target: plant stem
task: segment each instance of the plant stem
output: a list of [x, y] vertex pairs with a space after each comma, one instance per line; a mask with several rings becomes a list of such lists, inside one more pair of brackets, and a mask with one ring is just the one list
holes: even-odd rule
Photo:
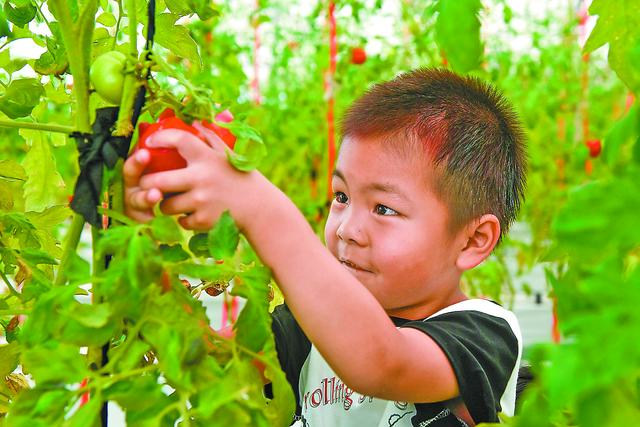
[[72, 223], [67, 233], [63, 247], [63, 253], [57, 275], [54, 283], [57, 287], [65, 283], [65, 272], [71, 256], [76, 251], [84, 225], [84, 218], [79, 214], [74, 214]]
[[69, 134], [73, 132], [74, 128], [69, 126], [53, 124], [43, 124], [39, 123], [27, 122], [16, 121], [12, 120], [0, 119], [0, 127], [17, 128], [37, 130], [44, 131], [52, 132]]
[[11, 293], [19, 299], [21, 299], [21, 295], [20, 294], [13, 286], [10, 282], [6, 275], [5, 276], [4, 272], [0, 272], [0, 274], [3, 280], [10, 291]]
[[144, 321], [140, 321], [127, 333], [127, 337], [125, 342], [121, 346], [117, 347], [117, 352], [115, 356], [109, 360], [109, 363], [100, 370], [104, 374], [108, 372], [113, 369], [122, 356], [128, 352], [129, 348], [132, 344], [137, 338], [142, 326], [144, 323]]
[[[89, 85], [88, 70], [89, 72], [88, 60], [90, 56], [91, 46], [91, 37], [87, 38], [83, 28], [81, 28], [73, 22], [67, 2], [63, 0], [50, 0], [54, 6], [54, 10], [58, 12], [56, 17], [66, 50], [68, 54], [69, 68], [73, 77], [74, 85], [73, 90], [76, 100], [76, 127], [79, 132], [91, 132], [90, 118], [89, 113]], [[92, 24], [97, 10], [97, 0], [91, 0], [84, 4], [84, 7], [80, 14], [78, 24], [82, 24], [85, 16], [91, 16]], [[83, 43], [88, 43], [87, 47]]]
[[[121, 103], [114, 133], [117, 136], [129, 136], [133, 131], [131, 119], [138, 87], [139, 87], [134, 67], [133, 71], [125, 74]], [[135, 65], [138, 60], [137, 37], [137, 30], [138, 22], [136, 14], [136, 0], [126, 0], [127, 9], [129, 36], [129, 58], [133, 59]]]

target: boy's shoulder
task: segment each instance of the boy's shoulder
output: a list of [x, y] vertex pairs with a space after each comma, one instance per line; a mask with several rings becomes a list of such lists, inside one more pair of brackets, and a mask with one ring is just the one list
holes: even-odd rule
[[522, 338], [519, 323], [514, 313], [492, 300], [479, 298], [475, 298], [462, 301], [443, 308], [421, 320], [403, 321], [397, 322], [395, 326], [408, 327], [415, 327], [424, 331], [443, 328], [447, 335], [455, 335], [463, 338], [479, 340], [483, 337], [490, 339], [501, 336], [510, 342], [510, 346], [519, 350], [522, 346]]

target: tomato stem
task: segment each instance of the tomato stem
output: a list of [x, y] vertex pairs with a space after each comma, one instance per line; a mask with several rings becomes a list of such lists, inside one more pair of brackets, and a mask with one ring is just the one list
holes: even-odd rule
[[79, 214], [75, 214], [73, 218], [72, 223], [66, 235], [63, 248], [63, 252], [57, 274], [54, 284], [57, 286], [64, 284], [65, 280], [65, 272], [72, 254], [76, 252], [76, 251], [85, 222], [83, 216]]
[[0, 119], [0, 127], [38, 130], [43, 131], [69, 134], [73, 132], [75, 128], [69, 126], [53, 124], [47, 124], [28, 122], [15, 121], [13, 120]]
[[[115, 130], [113, 135], [122, 136], [129, 136], [133, 131], [131, 119], [138, 87], [139, 87], [135, 71], [125, 73], [121, 103]], [[132, 64], [128, 61], [133, 59], [134, 63], [138, 60], [137, 37], [137, 32], [138, 22], [136, 14], [136, 0], [127, 0], [126, 4], [129, 22], [128, 26], [129, 32], [129, 50], [127, 68]]]

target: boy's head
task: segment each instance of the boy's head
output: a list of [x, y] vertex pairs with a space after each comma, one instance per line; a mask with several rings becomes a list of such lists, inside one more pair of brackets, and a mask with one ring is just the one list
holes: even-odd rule
[[484, 214], [493, 213], [500, 222], [501, 236], [505, 234], [518, 213], [526, 185], [526, 158], [524, 136], [519, 120], [511, 105], [496, 89], [474, 77], [463, 77], [445, 69], [424, 68], [403, 74], [388, 82], [375, 85], [350, 107], [342, 121], [342, 138], [375, 139], [387, 144], [390, 150], [409, 156], [423, 155], [427, 163], [424, 167], [433, 169], [432, 191], [448, 206], [450, 213], [449, 227], [454, 231]]
[[335, 195], [325, 230], [325, 238], [329, 249], [376, 297], [390, 314], [406, 317], [420, 316], [424, 304], [444, 305], [461, 297], [457, 286], [461, 272], [473, 267], [486, 258], [517, 214], [524, 193], [526, 161], [523, 133], [513, 110], [494, 89], [474, 78], [461, 77], [447, 70], [421, 69], [398, 76], [391, 81], [375, 85], [349, 108], [342, 122], [342, 143], [332, 184]]

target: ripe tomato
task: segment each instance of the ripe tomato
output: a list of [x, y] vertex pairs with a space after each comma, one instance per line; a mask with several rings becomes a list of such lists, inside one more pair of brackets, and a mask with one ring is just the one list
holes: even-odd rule
[[598, 157], [601, 152], [601, 141], [598, 139], [594, 140], [587, 140], [586, 144], [589, 150], [589, 153], [590, 157], [594, 158]]
[[[148, 138], [154, 133], [163, 129], [178, 129], [186, 131], [198, 137], [204, 142], [205, 140], [198, 130], [176, 117], [174, 112], [170, 109], [166, 109], [160, 115], [156, 123], [139, 123], [139, 137], [136, 150], [144, 148], [148, 150], [151, 155], [150, 161], [142, 174], [153, 173], [183, 168], [187, 166], [186, 160], [180, 155], [178, 151], [172, 148], [149, 148], [146, 143]], [[232, 149], [233, 149], [236, 138], [228, 129], [220, 127], [214, 123], [203, 121], [203, 125], [212, 130]], [[227, 122], [233, 121], [233, 117], [229, 111], [226, 110], [216, 116], [216, 121]]]
[[111, 103], [115, 104], [119, 104], [121, 99], [124, 82], [124, 71], [126, 63], [126, 56], [122, 53], [118, 51], [109, 51], [97, 57], [91, 66], [90, 71], [90, 80], [95, 90], [102, 98]]
[[363, 47], [354, 47], [351, 51], [351, 62], [354, 64], [358, 65], [363, 64], [366, 60], [367, 59], [366, 52]]
[[[203, 123], [204, 126], [214, 131], [225, 143], [229, 148], [233, 149], [236, 141], [236, 137], [226, 128], [219, 126], [215, 123], [212, 123], [205, 120]], [[215, 116], [216, 121], [225, 123], [229, 123], [233, 121], [233, 115], [229, 110], [225, 110]]]

